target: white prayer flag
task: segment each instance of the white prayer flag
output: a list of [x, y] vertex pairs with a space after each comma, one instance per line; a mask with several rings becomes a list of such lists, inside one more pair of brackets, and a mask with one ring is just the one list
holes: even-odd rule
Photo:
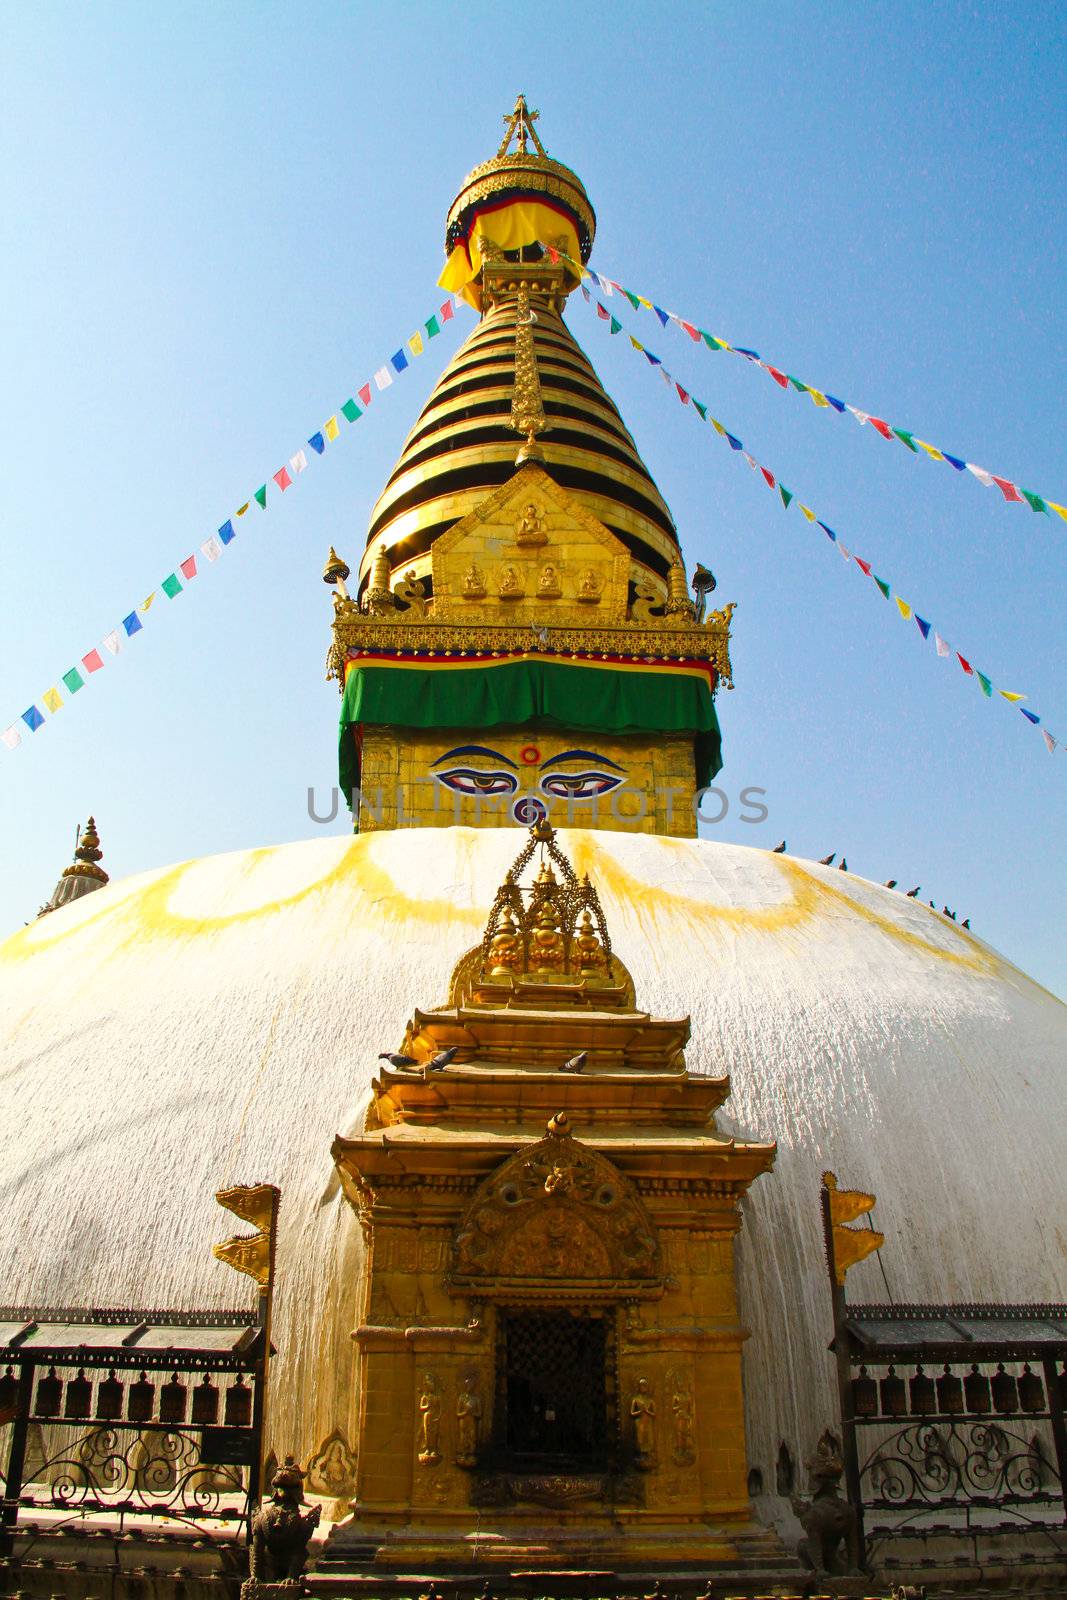
[[[1054, 752], [1057, 740], [1047, 732], [1047, 730], [1042, 729], [1042, 735], [1046, 744], [1047, 749], [1050, 754]], [[5, 741], [7, 736], [5, 735]]]
[[122, 650], [122, 644], [120, 636], [116, 629], [104, 637], [103, 643], [110, 653], [115, 656]]
[[299, 473], [306, 469], [308, 463], [305, 451], [301, 449], [291, 458], [289, 463], [290, 467], [294, 473]]
[[943, 657], [948, 657], [951, 653], [950, 648], [946, 641], [935, 631], [935, 643], [937, 655]]
[[837, 547], [843, 557], [846, 561], [851, 559], [851, 554], [839, 539], [837, 542]]
[[200, 549], [208, 561], [213, 562], [217, 560], [222, 552], [222, 548], [218, 540], [213, 535], [200, 545]]
[[15, 749], [21, 742], [21, 736], [17, 727], [14, 724], [5, 730], [0, 736], [5, 746], [10, 749]]
[[391, 375], [387, 367], [383, 367], [374, 374], [374, 381], [379, 391], [383, 391], [392, 384], [393, 380]]
[[994, 481], [991, 475], [984, 470], [971, 463], [966, 463], [967, 470], [973, 474], [985, 487], [992, 487]]
[[861, 425], [866, 424], [870, 419], [869, 415], [862, 412], [851, 406], [846, 406], [849, 411]]

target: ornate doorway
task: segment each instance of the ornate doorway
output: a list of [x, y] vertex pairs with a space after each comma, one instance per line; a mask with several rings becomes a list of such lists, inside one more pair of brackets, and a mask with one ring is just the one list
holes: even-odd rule
[[519, 1468], [580, 1469], [603, 1465], [611, 1451], [614, 1429], [614, 1385], [609, 1382], [608, 1321], [603, 1317], [558, 1312], [501, 1309], [497, 1321], [496, 1372], [497, 1447], [510, 1464]]

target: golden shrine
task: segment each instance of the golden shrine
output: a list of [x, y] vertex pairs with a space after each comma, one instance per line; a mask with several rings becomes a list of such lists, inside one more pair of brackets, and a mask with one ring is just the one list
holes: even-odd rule
[[361, 1320], [353, 1335], [358, 1372], [357, 1484], [353, 1518], [333, 1535], [339, 1546], [372, 1544], [382, 1565], [665, 1561], [736, 1564], [742, 1553], [774, 1548], [773, 1538], [750, 1522], [742, 1402], [742, 1329], [735, 1299], [733, 1246], [742, 1194], [774, 1160], [774, 1146], [724, 1138], [714, 1119], [730, 1089], [726, 1077], [692, 1075], [685, 1066], [689, 1019], [657, 1019], [639, 1009], [629, 973], [612, 946], [594, 884], [577, 878], [548, 824], [537, 824], [497, 894], [482, 941], [455, 966], [447, 1005], [414, 1012], [399, 1057], [374, 1082], [363, 1134], [334, 1142], [333, 1157], [367, 1243]]

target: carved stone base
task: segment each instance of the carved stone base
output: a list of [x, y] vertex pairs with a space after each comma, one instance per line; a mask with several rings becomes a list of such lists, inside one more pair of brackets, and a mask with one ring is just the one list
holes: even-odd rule
[[296, 1600], [307, 1592], [304, 1578], [286, 1580], [278, 1582], [263, 1582], [254, 1578], [248, 1578], [241, 1585], [240, 1600]]

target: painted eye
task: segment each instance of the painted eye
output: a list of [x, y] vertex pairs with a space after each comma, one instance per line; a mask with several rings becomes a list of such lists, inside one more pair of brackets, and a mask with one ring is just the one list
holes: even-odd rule
[[504, 771], [487, 771], [476, 769], [457, 767], [433, 774], [437, 781], [457, 793], [472, 795], [511, 795], [518, 786], [516, 777]]
[[623, 777], [594, 770], [573, 774], [558, 773], [549, 775], [541, 780], [541, 788], [547, 795], [566, 799], [589, 799], [611, 792], [624, 781]]

